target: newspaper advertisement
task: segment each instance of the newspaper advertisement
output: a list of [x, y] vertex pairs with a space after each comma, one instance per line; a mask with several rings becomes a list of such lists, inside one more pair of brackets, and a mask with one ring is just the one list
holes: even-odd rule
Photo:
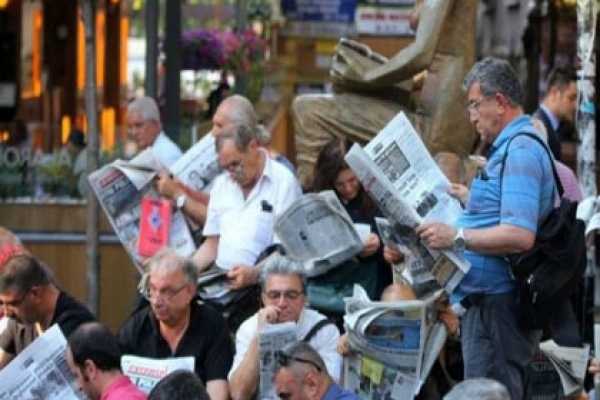
[[317, 194], [312, 193], [304, 195], [297, 200], [283, 213], [277, 218], [274, 229], [289, 257], [302, 261], [305, 266], [308, 276], [317, 276], [325, 273], [345, 261], [355, 256], [362, 250], [365, 236], [371, 231], [369, 227], [367, 232], [363, 227], [356, 227], [347, 212], [336, 195], [333, 191], [324, 191]]
[[585, 344], [582, 348], [574, 347], [563, 347], [559, 346], [552, 340], [548, 340], [539, 344], [539, 348], [542, 353], [546, 355], [555, 368], [560, 378], [564, 395], [569, 396], [583, 389], [583, 384], [590, 354], [590, 348], [589, 344]]
[[[387, 370], [389, 374], [384, 386], [391, 392], [396, 384], [396, 397], [389, 398], [410, 399], [418, 392], [443, 346], [446, 338], [446, 327], [437, 319], [438, 303], [442, 290], [422, 300], [397, 301], [383, 302], [370, 300], [364, 290], [356, 284], [353, 297], [346, 299], [346, 313], [344, 319], [348, 341], [350, 346], [363, 363], [360, 367], [355, 364], [354, 369], [360, 378], [344, 382], [348, 390], [361, 390], [360, 387], [381, 391], [381, 373], [374, 375], [365, 373], [365, 362], [370, 366], [369, 371], [376, 369], [380, 371]], [[405, 397], [405, 393], [410, 393], [410, 397]], [[365, 380], [369, 380], [368, 386]]]
[[[144, 196], [151, 196], [158, 197], [153, 182], [158, 172], [163, 168], [150, 149], [146, 149], [130, 161], [117, 160], [90, 174], [88, 180], [117, 236], [132, 259], [139, 271], [143, 272], [141, 265], [143, 259], [138, 252], [138, 245], [141, 209], [141, 201]], [[190, 256], [195, 250], [195, 245], [183, 214], [178, 211], [172, 215], [169, 239], [170, 246], [177, 252], [183, 256]]]
[[452, 251], [429, 250], [414, 232], [414, 228], [422, 222], [428, 220], [434, 220], [452, 224], [462, 211], [460, 203], [447, 193], [450, 183], [434, 162], [414, 129], [404, 114], [400, 113], [369, 143], [365, 149], [355, 144], [346, 155], [345, 159], [371, 197], [374, 202], [387, 219], [397, 236], [403, 238], [409, 250], [430, 272], [447, 292], [451, 294], [470, 267], [469, 263]]
[[274, 400], [279, 399], [274, 388], [275, 375], [277, 364], [277, 351], [281, 350], [286, 344], [293, 342], [297, 340], [296, 329], [296, 324], [292, 322], [277, 324], [265, 324], [260, 333], [259, 343], [260, 351], [260, 368], [259, 399], [270, 399]]
[[176, 370], [183, 370], [195, 372], [195, 357], [179, 357], [164, 359], [157, 359], [127, 355], [123, 355], [121, 359], [121, 368], [124, 374], [129, 377], [132, 382], [144, 393], [148, 394], [161, 379], [170, 373]]
[[170, 169], [173, 174], [186, 186], [196, 191], [209, 192], [215, 179], [221, 171], [221, 169], [215, 147], [215, 140], [213, 134], [206, 134], [203, 138], [194, 145], [173, 164]]
[[66, 361], [66, 352], [67, 342], [59, 326], [55, 324], [34, 341], [4, 368], [0, 372], [0, 399], [7, 400], [53, 399], [57, 400], [88, 399], [79, 389], [75, 377], [71, 372]]

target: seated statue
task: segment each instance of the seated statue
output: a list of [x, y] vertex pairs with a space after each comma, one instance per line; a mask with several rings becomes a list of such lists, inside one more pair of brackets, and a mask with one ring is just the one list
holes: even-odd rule
[[[366, 143], [380, 131], [399, 111], [404, 111], [432, 154], [442, 151], [449, 151], [465, 156], [471, 152], [476, 139], [476, 133], [469, 123], [466, 94], [462, 88], [462, 82], [475, 60], [475, 45], [477, 2], [453, 0], [416, 0], [411, 16], [411, 26], [416, 32], [415, 40], [389, 60], [373, 52], [366, 45], [347, 39], [341, 40], [334, 58], [330, 73], [334, 88], [334, 95], [305, 95], [295, 98], [292, 110], [295, 128], [298, 175], [302, 183], [309, 176], [320, 149], [334, 137], [347, 138], [360, 143]], [[426, 71], [417, 104], [411, 106], [410, 95], [415, 77]]]

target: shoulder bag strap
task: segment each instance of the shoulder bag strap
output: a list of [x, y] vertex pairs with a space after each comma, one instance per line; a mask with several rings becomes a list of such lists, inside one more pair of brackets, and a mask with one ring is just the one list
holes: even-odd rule
[[328, 318], [324, 318], [316, 323], [309, 331], [302, 340], [303, 341], [307, 343], [323, 328], [328, 325], [333, 325], [333, 321], [332, 323]]

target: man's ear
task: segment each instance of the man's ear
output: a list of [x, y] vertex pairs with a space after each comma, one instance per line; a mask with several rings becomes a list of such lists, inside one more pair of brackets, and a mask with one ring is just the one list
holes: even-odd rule
[[304, 383], [304, 387], [306, 391], [310, 396], [311, 398], [315, 398], [318, 394], [319, 387], [318, 376], [314, 372], [310, 372], [306, 375]]
[[84, 361], [83, 369], [82, 367], [85, 376], [89, 378], [87, 379], [93, 380], [96, 376], [98, 369], [97, 367], [93, 361], [89, 359], [88, 359]]

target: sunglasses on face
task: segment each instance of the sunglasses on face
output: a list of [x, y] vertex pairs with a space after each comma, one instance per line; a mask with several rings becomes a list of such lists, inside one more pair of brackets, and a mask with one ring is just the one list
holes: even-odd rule
[[322, 372], [322, 368], [313, 361], [306, 359], [293, 356], [286, 353], [282, 350], [278, 350], [275, 354], [278, 365], [282, 367], [287, 367], [294, 362], [298, 362], [310, 365], [316, 368], [317, 372]]

